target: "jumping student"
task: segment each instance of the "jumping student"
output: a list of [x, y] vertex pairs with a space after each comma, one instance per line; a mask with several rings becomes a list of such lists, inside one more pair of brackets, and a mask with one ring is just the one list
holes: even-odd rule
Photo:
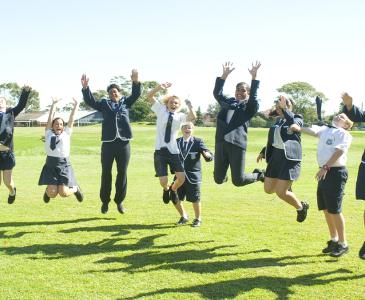
[[18, 104], [13, 108], [7, 108], [7, 101], [5, 97], [0, 97], [0, 184], [1, 182], [1, 176], [5, 184], [9, 191], [8, 200], [8, 204], [14, 203], [16, 196], [16, 189], [15, 184], [12, 177], [12, 170], [15, 166], [15, 160], [13, 139], [14, 129], [14, 122], [15, 118], [26, 106], [31, 90], [30, 86], [24, 86], [21, 93]]
[[62, 197], [68, 197], [73, 194], [74, 194], [79, 202], [83, 202], [83, 194], [80, 188], [77, 184], [73, 169], [70, 160], [70, 139], [72, 132], [74, 120], [74, 116], [79, 106], [77, 99], [73, 99], [73, 108], [71, 112], [66, 127], [64, 120], [58, 117], [52, 119], [56, 110], [56, 106], [59, 101], [57, 98], [53, 98], [45, 131], [45, 150], [47, 155], [46, 162], [42, 170], [39, 180], [39, 185], [48, 185], [43, 196], [44, 203], [49, 203], [50, 198], [55, 198], [58, 194]]
[[116, 203], [118, 212], [124, 214], [125, 210], [122, 203], [126, 197], [127, 187], [127, 170], [130, 158], [130, 144], [129, 142], [132, 138], [132, 134], [129, 117], [129, 110], [141, 94], [141, 85], [138, 79], [138, 71], [133, 69], [131, 74], [132, 86], [132, 94], [127, 97], [123, 95], [120, 87], [116, 84], [111, 84], [106, 88], [109, 95], [109, 99], [103, 99], [96, 101], [89, 87], [89, 80], [84, 73], [81, 78], [83, 98], [85, 102], [91, 107], [98, 111], [102, 112], [103, 117], [102, 128], [102, 134], [101, 159], [102, 171], [100, 193], [100, 198], [102, 203], [101, 210], [103, 214], [107, 213], [111, 196], [112, 182], [112, 167], [115, 159], [117, 166], [117, 174], [115, 182], [115, 193], [114, 202]]
[[208, 162], [213, 161], [213, 154], [205, 145], [202, 139], [193, 136], [194, 126], [192, 122], [187, 122], [182, 125], [181, 129], [183, 136], [177, 139], [177, 143], [180, 153], [180, 158], [183, 163], [183, 165], [185, 172], [185, 180], [182, 186], [178, 187], [178, 199], [174, 205], [180, 215], [180, 218], [176, 225], [182, 225], [188, 222], [188, 215], [185, 210], [182, 202], [186, 196], [187, 201], [192, 202], [195, 218], [192, 223], [192, 227], [200, 227], [202, 222], [201, 217], [201, 195], [200, 190], [202, 180], [201, 155]]
[[297, 222], [303, 222], [306, 218], [309, 207], [308, 203], [299, 200], [291, 189], [293, 181], [299, 177], [301, 167], [302, 153], [300, 129], [304, 123], [301, 115], [294, 114], [292, 111], [293, 104], [291, 100], [287, 99], [283, 96], [279, 96], [279, 100], [275, 101], [276, 105], [272, 115], [278, 116], [276, 123], [269, 129], [267, 145], [261, 152], [257, 160], [266, 159], [267, 165], [264, 182], [264, 191], [269, 194], [276, 193], [277, 196], [292, 206], [297, 210]]
[[[365, 122], [365, 112], [359, 109], [357, 106], [353, 105], [353, 100], [351, 96], [347, 93], [342, 94], [343, 105], [344, 103], [343, 112], [354, 122]], [[361, 200], [365, 200], [365, 151], [364, 151], [358, 170], [356, 185], [356, 199]], [[365, 260], [365, 240], [359, 252], [359, 257]], [[364, 227], [365, 225], [365, 209], [364, 211], [363, 217], [364, 221]]]
[[347, 156], [348, 151], [353, 137], [346, 131], [351, 128], [353, 124], [351, 120], [343, 113], [333, 117], [332, 126], [312, 126], [312, 128], [301, 128], [301, 131], [319, 138], [317, 150], [317, 160], [320, 168], [316, 175], [318, 181], [317, 192], [317, 201], [319, 210], [323, 210], [329, 231], [330, 235], [330, 239], [327, 243], [327, 247], [322, 250], [322, 253], [329, 254], [334, 257], [339, 257], [348, 252], [349, 248], [346, 241], [345, 224], [345, 220], [342, 211], [342, 203], [345, 185], [348, 178], [348, 172], [346, 168]]
[[215, 85], [213, 93], [221, 108], [217, 116], [215, 144], [214, 180], [218, 185], [228, 180], [227, 172], [229, 166], [231, 169], [232, 183], [236, 186], [242, 186], [253, 183], [259, 180], [263, 182], [263, 176], [262, 172], [248, 173], [244, 173], [245, 165], [245, 157], [247, 145], [247, 129], [251, 118], [255, 115], [258, 110], [259, 106], [257, 99], [257, 90], [260, 82], [256, 80], [257, 72], [261, 65], [261, 62], [256, 62], [249, 71], [251, 75], [251, 86], [246, 83], [241, 82], [236, 85], [235, 98], [230, 98], [223, 95], [223, 87], [228, 76], [234, 69], [232, 63], [226, 62], [223, 66], [223, 74], [216, 79]]
[[[161, 104], [155, 97], [156, 93], [162, 90], [167, 90], [172, 84], [167, 82], [157, 86], [148, 93], [148, 100], [152, 105], [151, 109], [157, 115], [156, 128], [156, 139], [154, 157], [154, 164], [156, 175], [159, 179], [161, 185], [163, 189], [163, 203], [168, 204], [170, 200], [175, 204], [178, 200], [177, 189], [185, 182], [185, 176], [184, 169], [179, 157], [180, 152], [176, 142], [177, 136], [182, 124], [187, 121], [192, 121], [197, 118], [190, 102], [187, 102], [188, 111], [188, 115], [179, 111], [181, 108], [181, 102], [180, 98], [174, 95], [168, 95], [164, 97]], [[170, 186], [168, 183], [168, 165], [175, 173], [176, 179]]]

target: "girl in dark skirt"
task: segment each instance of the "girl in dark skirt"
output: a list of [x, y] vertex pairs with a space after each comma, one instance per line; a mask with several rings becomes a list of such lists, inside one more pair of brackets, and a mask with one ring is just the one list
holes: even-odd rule
[[277, 196], [292, 206], [297, 210], [297, 221], [302, 222], [305, 220], [309, 206], [306, 202], [299, 201], [291, 189], [292, 182], [299, 177], [300, 173], [302, 153], [300, 130], [303, 124], [302, 116], [294, 114], [292, 111], [293, 102], [281, 95], [276, 102], [276, 106], [273, 112], [278, 118], [276, 123], [269, 130], [267, 145], [260, 154], [257, 160], [259, 161], [265, 157], [268, 164], [265, 172], [264, 187], [265, 192], [269, 194], [276, 193]]
[[58, 194], [62, 197], [67, 197], [74, 194], [79, 202], [83, 202], [83, 195], [80, 188], [77, 184], [69, 158], [70, 152], [70, 137], [71, 137], [75, 113], [78, 109], [79, 104], [77, 100], [73, 98], [73, 108], [70, 114], [67, 126], [65, 126], [63, 119], [58, 117], [52, 120], [59, 99], [54, 98], [50, 110], [45, 135], [45, 150], [47, 154], [46, 162], [42, 170], [39, 180], [39, 185], [47, 185], [47, 187], [43, 197], [44, 202], [48, 203], [51, 198], [55, 198]]

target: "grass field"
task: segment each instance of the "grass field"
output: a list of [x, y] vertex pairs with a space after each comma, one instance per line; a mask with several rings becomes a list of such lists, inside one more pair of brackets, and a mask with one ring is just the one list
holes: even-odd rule
[[[293, 186], [298, 198], [309, 201], [311, 206], [307, 220], [300, 224], [295, 221], [296, 211], [273, 195], [265, 195], [261, 181], [246, 187], [234, 187], [230, 182], [219, 186], [214, 183], [212, 176], [213, 164], [203, 162], [203, 178], [202, 192], [203, 224], [201, 228], [174, 225], [179, 216], [171, 205], [163, 205], [161, 198], [162, 191], [153, 171], [154, 126], [135, 125], [128, 179], [128, 192], [125, 205], [128, 211], [125, 215], [118, 214], [115, 204], [111, 203], [108, 214], [102, 216], [98, 197], [100, 180], [100, 126], [75, 128], [72, 140], [71, 160], [78, 180], [85, 194], [85, 201], [79, 204], [73, 196], [65, 199], [57, 198], [46, 205], [42, 200], [44, 189], [36, 184], [45, 159], [41, 137], [43, 128], [15, 128], [15, 149], [17, 164], [13, 172], [18, 192], [16, 202], [11, 206], [7, 204], [7, 190], [3, 185], [0, 192], [0, 299], [224, 299], [365, 299], [365, 261], [358, 259], [358, 251], [364, 240], [363, 216], [364, 202], [355, 200], [354, 193], [357, 169], [365, 143], [365, 132], [351, 132], [354, 137], [348, 160], [349, 177], [344, 200], [344, 208], [350, 252], [339, 260], [322, 255], [321, 250], [328, 239], [327, 228], [322, 215], [316, 208], [314, 175], [316, 171], [316, 138], [303, 136], [304, 157], [301, 176]], [[265, 143], [267, 129], [250, 129], [246, 171], [256, 168], [256, 155]], [[214, 128], [196, 128], [196, 136], [202, 137], [210, 148], [214, 151]], [[186, 203], [189, 213], [193, 217], [192, 206]]]

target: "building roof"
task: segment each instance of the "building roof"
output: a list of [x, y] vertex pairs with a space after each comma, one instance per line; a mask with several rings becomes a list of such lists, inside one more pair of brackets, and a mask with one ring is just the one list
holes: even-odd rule
[[[16, 121], [34, 121], [42, 123], [46, 123], [48, 120], [49, 111], [42, 111], [38, 112], [32, 112], [22, 113], [17, 116]], [[83, 118], [87, 116], [95, 113], [97, 111], [77, 111], [75, 115], [74, 121], [76, 121]], [[69, 118], [70, 112], [65, 112], [61, 111], [63, 112], [57, 112], [55, 113], [55, 117], [60, 117], [67, 122]]]

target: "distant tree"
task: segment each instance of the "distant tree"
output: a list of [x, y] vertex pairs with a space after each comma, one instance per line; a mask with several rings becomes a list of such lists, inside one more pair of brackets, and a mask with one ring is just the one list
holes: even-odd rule
[[[8, 101], [7, 105], [10, 106], [8, 107], [17, 105], [19, 98], [21, 93], [22, 87], [17, 84], [17, 83], [12, 82], [10, 83], [4, 83], [0, 84], [0, 94], [4, 95], [7, 99]], [[33, 111], [39, 111], [40, 109], [40, 104], [39, 95], [38, 91], [37, 91], [32, 88], [32, 90], [29, 96], [27, 104], [24, 111], [26, 112]]]
[[315, 101], [316, 96], [319, 96], [324, 102], [328, 99], [323, 93], [316, 90], [313, 86], [308, 83], [304, 82], [292, 82], [288, 83], [277, 89], [278, 92], [287, 94], [295, 102], [294, 111], [297, 113], [302, 115], [306, 124], [316, 122], [317, 120]]
[[200, 106], [199, 106], [196, 112], [196, 116], [195, 125], [198, 126], [202, 126], [204, 125], [203, 120], [203, 114], [202, 114]]
[[207, 114], [210, 116], [211, 120], [215, 122], [217, 117], [218, 112], [219, 114], [220, 109], [220, 105], [217, 103], [213, 103], [215, 104], [209, 104], [207, 110]]

